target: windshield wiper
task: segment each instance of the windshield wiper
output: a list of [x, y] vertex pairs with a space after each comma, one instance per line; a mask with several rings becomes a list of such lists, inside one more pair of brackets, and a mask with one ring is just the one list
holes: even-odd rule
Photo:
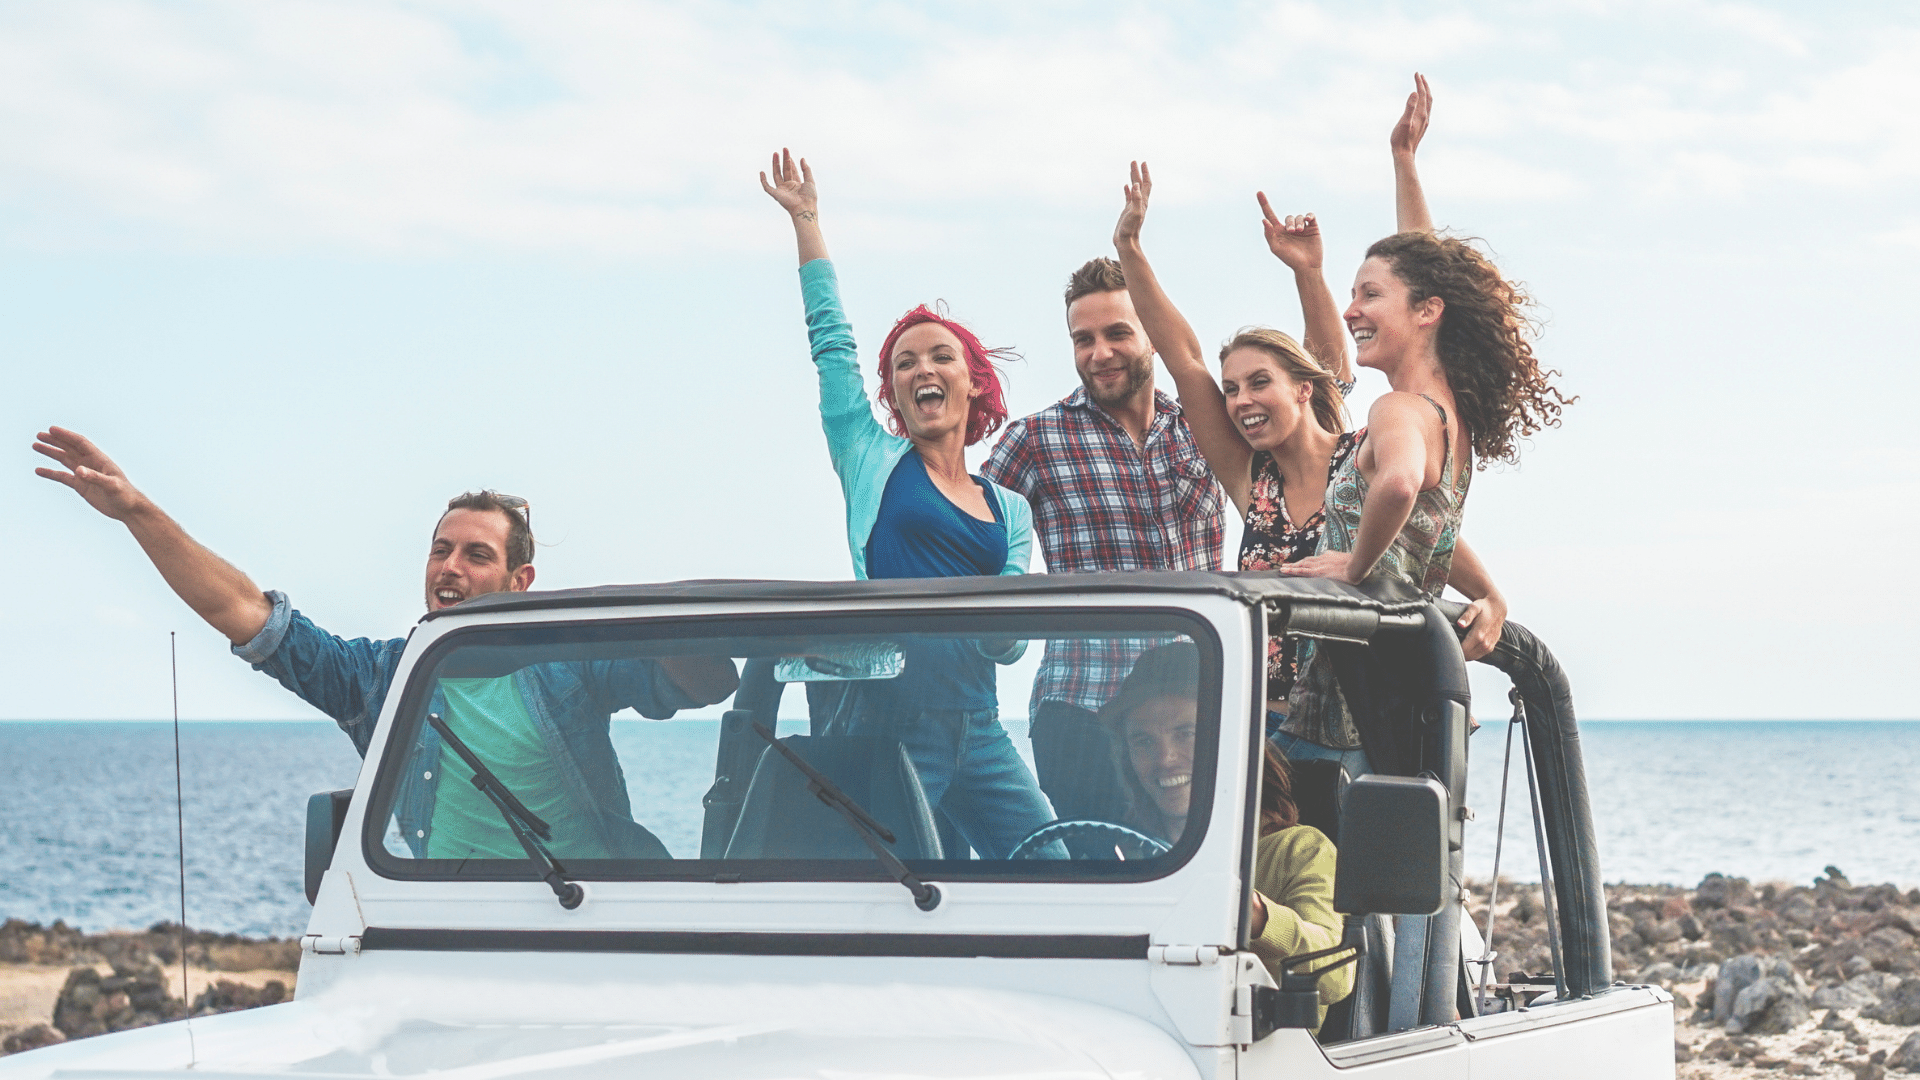
[[525, 806], [483, 762], [452, 731], [439, 714], [428, 713], [427, 721], [472, 771], [472, 782], [497, 808], [530, 860], [543, 872], [542, 879], [553, 891], [562, 907], [569, 910], [577, 908], [585, 898], [582, 886], [567, 879], [563, 868], [542, 841], [551, 841], [550, 826]]
[[919, 880], [900, 859], [881, 843], [896, 843], [895, 835], [868, 814], [866, 810], [788, 746], [780, 742], [766, 725], [754, 721], [753, 728], [769, 745], [807, 777], [810, 791], [824, 803], [839, 812], [896, 880], [912, 893], [916, 906], [925, 912], [935, 909], [942, 900], [937, 886]]

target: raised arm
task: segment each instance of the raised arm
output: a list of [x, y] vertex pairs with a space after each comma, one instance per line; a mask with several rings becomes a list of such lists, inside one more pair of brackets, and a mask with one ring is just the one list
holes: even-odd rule
[[1225, 397], [1207, 369], [1196, 334], [1162, 288], [1145, 256], [1140, 237], [1153, 184], [1145, 162], [1130, 163], [1130, 184], [1124, 189], [1125, 207], [1115, 228], [1114, 243], [1130, 297], [1143, 327], [1175, 383], [1177, 394], [1196, 442], [1210, 468], [1240, 511], [1245, 513], [1249, 496], [1251, 449], [1236, 429], [1228, 412]]
[[790, 214], [795, 231], [800, 265], [829, 257], [818, 219], [817, 192], [812, 173], [804, 157], [796, 163], [790, 151], [784, 148], [772, 156], [772, 183], [766, 171], [759, 174], [763, 190]]
[[1393, 129], [1390, 138], [1395, 177], [1396, 232], [1433, 232], [1434, 225], [1416, 169], [1415, 160], [1418, 147], [1426, 131], [1431, 113], [1432, 95], [1424, 76], [1415, 73], [1415, 91], [1409, 97], [1402, 116]]
[[1471, 602], [1469, 608], [1457, 621], [1457, 626], [1466, 632], [1462, 639], [1462, 647], [1467, 661], [1477, 660], [1491, 652], [1501, 635], [1508, 612], [1507, 602], [1481, 561], [1462, 536], [1457, 539], [1448, 580], [1448, 584]]
[[1345, 388], [1353, 386], [1355, 379], [1347, 342], [1348, 337], [1342, 314], [1323, 273], [1323, 245], [1317, 222], [1313, 214], [1289, 216], [1283, 220], [1275, 213], [1263, 192], [1255, 193], [1263, 214], [1262, 228], [1271, 252], [1293, 271], [1304, 318], [1303, 347]]
[[125, 525], [169, 585], [196, 614], [238, 646], [253, 640], [265, 626], [274, 606], [248, 576], [191, 538], [178, 524], [131, 484], [123, 471], [106, 455], [81, 434], [55, 426], [38, 434], [33, 450], [59, 463], [64, 469], [36, 468], [36, 474], [69, 487], [100, 513]]

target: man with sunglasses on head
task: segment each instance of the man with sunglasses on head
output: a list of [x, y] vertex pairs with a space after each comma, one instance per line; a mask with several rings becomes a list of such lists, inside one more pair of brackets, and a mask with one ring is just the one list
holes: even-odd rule
[[[342, 639], [315, 626], [278, 591], [264, 592], [244, 573], [202, 545], [134, 486], [110, 458], [77, 432], [52, 426], [38, 435], [34, 450], [64, 466], [66, 471], [41, 467], [35, 473], [73, 489], [97, 511], [126, 525], [171, 588], [206, 622], [228, 638], [233, 652], [336, 721], [364, 757], [407, 639]], [[737, 686], [736, 670], [727, 658], [675, 657], [647, 660], [537, 664], [498, 680], [456, 680], [461, 683], [492, 682], [441, 705], [449, 721], [472, 733], [484, 760], [486, 747], [527, 761], [569, 761], [573, 768], [547, 770], [527, 783], [554, 787], [550, 795], [601, 809], [598, 819], [582, 822], [575, 844], [607, 857], [667, 857], [656, 839], [630, 820], [625, 788], [607, 730], [612, 714], [626, 707], [654, 720], [726, 698]], [[425, 603], [431, 612], [487, 593], [528, 590], [535, 577], [530, 511], [525, 499], [481, 490], [451, 499], [435, 528], [425, 568]], [[411, 811], [402, 810], [417, 856], [518, 854], [517, 843], [468, 785], [454, 784], [436, 800], [437, 780], [413, 793]]]

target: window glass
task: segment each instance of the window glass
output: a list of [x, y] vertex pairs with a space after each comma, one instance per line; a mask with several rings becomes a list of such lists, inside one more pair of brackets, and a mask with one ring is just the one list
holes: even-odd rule
[[[1204, 624], [1182, 614], [1040, 612], [1025, 614], [653, 622], [459, 631], [433, 647], [407, 685], [369, 820], [368, 856], [381, 873], [404, 877], [514, 879], [543, 876], [543, 858], [577, 879], [867, 879], [890, 875], [875, 844], [923, 877], [1135, 878], [1169, 872], [1198, 843], [1217, 734], [1219, 652]], [[1052, 699], [1033, 710], [1035, 691]]]

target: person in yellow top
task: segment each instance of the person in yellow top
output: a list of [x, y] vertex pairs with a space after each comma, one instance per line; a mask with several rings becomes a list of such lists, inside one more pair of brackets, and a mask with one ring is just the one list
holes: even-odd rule
[[[1171, 845], [1178, 842], [1186, 826], [1191, 800], [1199, 659], [1196, 645], [1177, 641], [1144, 652], [1100, 715], [1123, 759], [1120, 771], [1126, 782], [1126, 825]], [[1336, 848], [1317, 828], [1299, 824], [1287, 762], [1279, 750], [1263, 740], [1265, 751], [1260, 801], [1260, 831], [1253, 871], [1251, 946], [1278, 982], [1286, 958], [1335, 946], [1342, 938], [1343, 918], [1332, 907]], [[1352, 991], [1355, 965], [1346, 963], [1320, 977], [1320, 1020], [1328, 1008]]]
[[[1344, 919], [1332, 906], [1336, 856], [1336, 846], [1315, 827], [1298, 824], [1298, 813], [1290, 794], [1290, 773], [1283, 755], [1271, 742], [1266, 742], [1261, 790], [1260, 827], [1253, 872], [1251, 947], [1279, 983], [1282, 963], [1289, 957], [1336, 946], [1342, 938]], [[1352, 993], [1356, 964], [1346, 963], [1319, 978], [1320, 1022], [1324, 1022], [1327, 1008]]]

